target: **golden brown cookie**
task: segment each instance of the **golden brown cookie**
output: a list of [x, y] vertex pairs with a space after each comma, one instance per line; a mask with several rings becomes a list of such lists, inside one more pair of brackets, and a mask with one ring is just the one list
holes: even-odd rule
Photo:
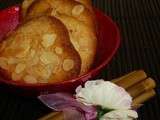
[[[70, 38], [72, 43], [80, 55], [82, 60], [81, 74], [82, 74], [88, 71], [91, 66], [93, 62], [96, 51], [97, 40], [96, 37], [96, 28], [94, 16], [92, 12], [91, 12], [82, 4], [73, 0], [38, 0], [32, 4], [28, 10], [26, 17], [27, 19], [31, 19], [37, 16], [42, 16], [40, 15], [46, 14], [57, 17], [59, 19], [64, 23], [68, 30], [70, 34]], [[44, 3], [48, 5], [48, 7], [43, 7]]]
[[81, 62], [80, 57], [70, 42], [68, 32], [64, 25], [57, 19], [53, 17], [42, 16], [42, 17], [35, 18], [23, 24], [16, 29], [5, 41], [0, 44], [0, 67], [6, 75], [13, 80], [20, 82], [22, 82], [34, 84], [39, 83], [53, 83], [68, 80], [73, 78], [79, 75], [81, 66]]

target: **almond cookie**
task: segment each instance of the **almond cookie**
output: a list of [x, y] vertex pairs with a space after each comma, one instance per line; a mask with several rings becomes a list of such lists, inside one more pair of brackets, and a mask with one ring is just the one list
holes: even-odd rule
[[[82, 74], [83, 74], [88, 71], [93, 63], [96, 51], [97, 40], [96, 37], [96, 30], [95, 19], [93, 13], [84, 5], [76, 1], [72, 0], [38, 0], [32, 4], [28, 10], [26, 17], [26, 19], [31, 19], [37, 16], [39, 16], [47, 14], [50, 16], [53, 16], [57, 18], [62, 22], [64, 23], [68, 30], [69, 31], [70, 39], [76, 50], [77, 50], [81, 57], [82, 62], [81, 73]], [[43, 7], [44, 4], [50, 5], [47, 7]]]
[[21, 25], [7, 38], [0, 44], [0, 63], [1, 73], [6, 75], [4, 76], [18, 82], [24, 82], [29, 84], [44, 83], [53, 83], [68, 80], [73, 78], [79, 75], [81, 66], [81, 61], [79, 55], [70, 42], [68, 32], [65, 26], [57, 19], [53, 17], [42, 16], [42, 17], [35, 18]]

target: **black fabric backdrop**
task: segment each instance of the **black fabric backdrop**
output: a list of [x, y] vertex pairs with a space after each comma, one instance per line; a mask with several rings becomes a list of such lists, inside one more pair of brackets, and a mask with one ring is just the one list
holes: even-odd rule
[[[160, 49], [159, 51], [160, 45], [160, 0], [94, 0], [93, 2], [95, 6], [103, 11], [107, 15], [112, 17], [119, 27], [121, 34], [121, 45], [117, 53], [113, 59], [103, 72], [99, 76], [99, 78], [103, 78], [109, 80], [116, 77], [120, 76], [128, 72], [132, 71], [136, 69], [144, 69], [147, 73], [147, 74], [155, 79], [157, 83], [157, 96], [144, 104], [138, 111], [139, 113], [139, 120], [160, 120], [160, 93], [159, 89], [160, 85]], [[1, 89], [3, 89], [0, 85], [0, 120], [35, 120], [49, 112], [47, 108], [36, 99], [27, 98], [12, 94], [6, 93]], [[0, 0], [0, 7], [1, 9], [14, 3], [17, 3], [21, 0]]]

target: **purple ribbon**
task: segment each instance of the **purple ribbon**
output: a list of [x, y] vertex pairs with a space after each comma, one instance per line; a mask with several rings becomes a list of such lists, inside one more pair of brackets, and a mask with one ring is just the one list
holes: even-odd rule
[[40, 95], [38, 98], [47, 106], [53, 110], [56, 111], [62, 111], [64, 115], [64, 120], [96, 120], [97, 114], [96, 108], [93, 106], [87, 106], [77, 101], [72, 95], [64, 93], [56, 93], [54, 94]]

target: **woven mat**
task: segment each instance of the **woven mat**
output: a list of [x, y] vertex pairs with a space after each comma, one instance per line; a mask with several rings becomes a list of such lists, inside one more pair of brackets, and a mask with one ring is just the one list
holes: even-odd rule
[[[136, 69], [144, 69], [148, 75], [153, 77], [156, 81], [158, 86], [157, 87], [157, 96], [144, 104], [145, 105], [138, 110], [139, 114], [139, 120], [160, 120], [160, 95], [158, 95], [159, 90], [160, 86], [160, 49], [159, 51], [160, 45], [160, 0], [94, 0], [94, 5], [100, 9], [108, 15], [112, 17], [119, 27], [121, 32], [121, 37], [122, 39], [120, 48], [110, 64], [101, 74], [99, 77], [109, 80], [111, 79], [132, 71]], [[38, 100], [29, 98], [25, 98], [10, 94], [7, 94], [2, 91], [0, 86], [0, 120], [35, 120], [41, 116], [42, 116], [49, 112], [47, 108], [41, 104]], [[5, 4], [2, 4], [1, 0], [0, 1], [0, 8], [4, 8], [7, 5], [11, 5], [13, 0], [4, 0], [9, 2]]]

